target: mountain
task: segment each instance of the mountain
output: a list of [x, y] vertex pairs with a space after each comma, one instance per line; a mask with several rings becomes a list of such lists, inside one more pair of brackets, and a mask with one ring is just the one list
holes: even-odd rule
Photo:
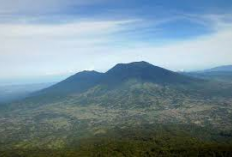
[[180, 73], [182, 74], [193, 77], [202, 79], [213, 80], [221, 82], [232, 83], [232, 65], [227, 65], [229, 66], [222, 66], [210, 69], [203, 70], [203, 71], [192, 72], [184, 73]]
[[232, 139], [232, 94], [232, 85], [221, 82], [198, 79], [187, 76], [164, 69], [150, 64], [146, 62], [135, 62], [127, 64], [118, 64], [105, 73], [100, 73], [93, 71], [86, 71], [78, 73], [55, 85], [34, 94], [25, 100], [10, 104], [0, 109], [0, 156], [6, 155], [10, 156], [12, 153], [16, 156], [31, 156], [31, 154], [36, 154], [35, 156], [150, 156], [170, 156], [174, 153], [177, 156], [192, 156], [210, 154], [230, 154]]
[[131, 79], [137, 79], [139, 80], [161, 84], [168, 84], [185, 83], [189, 83], [194, 80], [194, 79], [186, 77], [177, 73], [158, 67], [150, 64], [146, 62], [133, 62], [135, 63], [125, 64], [119, 64], [114, 67], [107, 72], [106, 72], [104, 81], [112, 84], [117, 83], [118, 83]]
[[225, 66], [221, 66], [206, 70], [204, 71], [207, 72], [232, 72], [232, 65], [227, 65]]
[[90, 88], [94, 86], [99, 82], [102, 77], [103, 74], [95, 71], [85, 71], [78, 73], [48, 88], [42, 90], [34, 94], [37, 95], [46, 94], [63, 95], [67, 95], [73, 93], [79, 93], [85, 91]]
[[199, 80], [184, 76], [174, 72], [155, 66], [146, 62], [135, 62], [127, 64], [118, 64], [111, 69], [105, 73], [101, 73], [94, 71], [86, 71], [80, 72], [70, 77], [65, 80], [50, 87], [42, 90], [34, 94], [37, 95], [65, 95], [76, 94], [87, 91], [89, 89], [97, 85], [102, 85], [113, 86], [124, 83], [126, 81], [133, 79], [142, 81], [147, 82], [151, 82], [159, 84], [187, 84], [195, 81], [199, 81]]

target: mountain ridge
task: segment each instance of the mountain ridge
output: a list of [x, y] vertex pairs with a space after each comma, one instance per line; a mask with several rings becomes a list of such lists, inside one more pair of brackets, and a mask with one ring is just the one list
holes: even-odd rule
[[225, 66], [220, 66], [206, 70], [204, 71], [207, 72], [232, 72], [232, 65], [223, 65]]
[[[102, 73], [94, 71], [84, 71], [77, 73], [58, 83], [52, 86], [42, 90], [34, 94], [37, 95], [49, 93], [62, 94], [68, 93], [67, 94], [74, 92], [77, 93], [82, 92], [89, 88], [90, 87], [95, 85], [100, 79], [102, 75]], [[78, 88], [75, 87], [79, 86], [78, 87]]]
[[181, 74], [192, 77], [200, 79], [210, 80], [212, 81], [223, 82], [231, 84], [232, 82], [232, 65], [226, 65], [224, 66], [220, 66], [213, 68], [200, 71], [186, 72], [182, 72]]
[[200, 81], [187, 76], [185, 76], [180, 74], [151, 64], [142, 60], [141, 62], [123, 63], [118, 64], [104, 73], [102, 73], [95, 71], [83, 71], [71, 76], [63, 81], [60, 82], [52, 86], [41, 91], [36, 93], [37, 95], [49, 93], [60, 94], [70, 94], [75, 93], [75, 94], [83, 92], [99, 84], [104, 85], [111, 86], [115, 86], [124, 82], [131, 79], [135, 79], [147, 82], [151, 82], [161, 84], [187, 84], [196, 81]]
[[[85, 71], [76, 74], [49, 89], [47, 94], [46, 92], [38, 96], [34, 96], [23, 101], [4, 106], [0, 110], [0, 131], [2, 136], [0, 136], [0, 155], [2, 150], [14, 150], [18, 148], [21, 150], [31, 150], [36, 149], [47, 150], [57, 150], [67, 148], [81, 144], [82, 140], [103, 137], [110, 137], [117, 135], [126, 134], [122, 138], [128, 139], [130, 132], [124, 129], [128, 129], [135, 132], [135, 136], [129, 139], [134, 143], [139, 140], [144, 145], [146, 141], [153, 144], [157, 142], [157, 136], [151, 137], [147, 131], [153, 132], [161, 127], [170, 132], [171, 135], [175, 134], [175, 130], [183, 129], [195, 137], [203, 138], [226, 142], [232, 139], [232, 105], [231, 107], [232, 98], [231, 94], [232, 89], [232, 85], [225, 84], [211, 81], [203, 81], [198, 79], [194, 79], [143, 62], [128, 64], [119, 64], [105, 73], [100, 73], [92, 71]], [[204, 132], [193, 131], [195, 127], [200, 129]], [[183, 131], [176, 131], [179, 133], [178, 137], [182, 137]], [[57, 94], [56, 92], [64, 88], [63, 92]], [[172, 125], [178, 128], [165, 128]], [[185, 124], [189, 125], [189, 130], [186, 130]], [[138, 132], [138, 128], [143, 128], [141, 133]], [[149, 135], [146, 139], [142, 135]], [[208, 129], [212, 132], [209, 136]], [[104, 82], [109, 78], [110, 82]], [[162, 128], [158, 135], [163, 132]], [[191, 141], [193, 138], [186, 138]], [[111, 135], [111, 131], [116, 132]], [[169, 144], [169, 139], [165, 138]], [[152, 142], [146, 140], [153, 139]], [[170, 79], [162, 79], [166, 77]], [[99, 147], [95, 143], [94, 146]]]

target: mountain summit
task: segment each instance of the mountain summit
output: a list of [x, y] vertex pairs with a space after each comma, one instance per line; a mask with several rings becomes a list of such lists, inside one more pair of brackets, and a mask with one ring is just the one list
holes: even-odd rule
[[95, 71], [82, 71], [84, 72], [80, 72], [52, 86], [37, 93], [37, 94], [41, 95], [42, 94], [52, 94], [65, 95], [74, 93], [78, 93], [83, 92], [99, 83], [101, 79], [103, 74]]
[[113, 86], [124, 83], [129, 80], [136, 80], [144, 82], [149, 82], [163, 85], [172, 84], [172, 85], [179, 84], [184, 84], [191, 83], [197, 80], [165, 69], [151, 64], [143, 61], [140, 62], [136, 62], [125, 64], [118, 64], [111, 69], [105, 73], [101, 73], [94, 71], [86, 71], [80, 72], [55, 85], [43, 90], [37, 93], [42, 94], [55, 94], [62, 95], [75, 94], [87, 91], [89, 89], [97, 85], [102, 85]]
[[188, 83], [193, 80], [192, 79], [174, 72], [165, 69], [157, 66], [155, 66], [149, 63], [143, 61], [141, 62], [135, 62], [127, 64], [118, 64], [107, 72], [105, 73], [106, 77], [106, 81], [113, 83], [117, 83], [130, 79], [137, 79], [143, 81], [147, 81], [160, 84], [164, 84], [183, 83]]

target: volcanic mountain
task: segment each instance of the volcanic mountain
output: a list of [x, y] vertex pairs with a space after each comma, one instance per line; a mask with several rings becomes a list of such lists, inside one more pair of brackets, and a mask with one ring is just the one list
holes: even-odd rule
[[44, 94], [64, 95], [75, 94], [84, 92], [93, 87], [99, 85], [106, 85], [110, 87], [122, 84], [129, 80], [136, 80], [144, 82], [149, 82], [158, 84], [163, 85], [174, 85], [187, 84], [201, 81], [200, 80], [194, 79], [162, 68], [143, 61], [141, 62], [135, 62], [127, 64], [118, 64], [111, 69], [105, 73], [101, 73], [94, 71], [86, 71], [80, 72], [55, 85], [41, 91], [35, 94], [39, 95]]
[[[202, 144], [202, 140], [209, 141], [221, 141], [228, 142], [232, 140], [232, 119], [231, 115], [232, 111], [232, 85], [211, 81], [194, 78], [164, 69], [150, 64], [146, 62], [136, 62], [127, 64], [118, 64], [105, 73], [101, 73], [93, 71], [85, 71], [76, 74], [59, 83], [35, 93], [26, 99], [21, 101], [3, 106], [0, 110], [0, 156], [2, 151], [4, 155], [8, 149], [11, 153], [18, 149], [20, 155], [22, 150], [31, 155], [29, 150], [36, 149], [48, 154], [54, 150], [60, 150], [66, 154], [73, 154], [65, 152], [71, 149], [80, 153], [72, 156], [92, 156], [84, 154], [93, 152], [93, 156], [100, 152], [105, 151], [113, 153], [109, 156], [115, 156], [115, 154], [126, 151], [130, 148], [132, 155], [123, 155], [126, 156], [135, 156], [136, 150], [141, 150], [143, 157], [149, 145], [148, 153], [154, 153], [154, 143], [159, 148], [172, 151], [172, 147], [180, 144], [174, 142], [177, 138], [179, 142], [184, 138], [183, 147], [187, 144], [187, 150], [191, 147], [195, 153], [195, 147], [191, 146], [194, 138]], [[83, 148], [83, 152], [78, 151]], [[170, 146], [170, 141], [173, 146]]]

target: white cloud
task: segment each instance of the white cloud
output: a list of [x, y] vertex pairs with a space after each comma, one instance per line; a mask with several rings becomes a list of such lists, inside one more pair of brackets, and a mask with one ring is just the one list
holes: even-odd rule
[[190, 70], [194, 70], [206, 68], [210, 68], [214, 66], [226, 65], [227, 64], [232, 64], [232, 52], [231, 48], [232, 34], [232, 25], [230, 29], [222, 30], [213, 34], [193, 39], [184, 41], [175, 42], [169, 45], [165, 45], [160, 47], [156, 47], [149, 45], [143, 45], [132, 50], [128, 50], [126, 54], [130, 54], [133, 52], [133, 60], [145, 60], [149, 61], [154, 64], [165, 67], [169, 69], [176, 70], [183, 69]]
[[117, 31], [121, 28], [120, 25], [123, 25], [135, 22], [134, 20], [124, 20], [122, 21], [95, 21], [77, 22], [65, 24], [35, 24], [0, 24], [0, 36], [3, 37], [14, 37], [18, 38], [31, 37], [39, 37], [43, 36], [50, 37], [64, 37], [79, 36], [83, 35], [85, 36], [89, 35], [106, 34], [111, 32]]
[[[53, 24], [34, 25], [30, 24], [0, 24], [0, 40], [1, 44], [0, 49], [0, 72], [3, 77], [12, 77], [22, 75], [45, 75], [53, 73], [61, 73], [67, 71], [67, 69], [73, 69], [77, 71], [85, 69], [90, 69], [90, 66], [80, 65], [86, 62], [85, 58], [97, 57], [101, 53], [107, 50], [108, 45], [111, 40], [109, 36], [117, 32], [124, 30], [128, 24], [132, 24], [137, 20], [120, 20], [116, 21], [82, 21], [65, 24], [61, 24], [57, 25]], [[72, 66], [69, 66], [71, 62]]]
[[232, 23], [232, 14], [230, 13], [219, 14], [215, 14], [211, 13], [212, 14], [205, 14], [201, 15], [197, 14], [185, 14], [181, 16], [180, 17], [180, 18], [184, 18], [186, 19], [202, 25], [203, 25], [208, 28], [214, 31], [219, 31], [225, 29], [230, 28]]
[[101, 71], [105, 71], [117, 63], [122, 62], [128, 62], [144, 60], [152, 63], [156, 65], [165, 67], [174, 70], [184, 69], [188, 70], [205, 68], [225, 64], [232, 64], [232, 53], [231, 49], [232, 33], [232, 23], [220, 19], [213, 23], [209, 27], [220, 26], [211, 34], [204, 35], [200, 37], [192, 39], [187, 39], [180, 41], [173, 41], [173, 43], [160, 46], [156, 46], [151, 43], [145, 43], [142, 41], [127, 40], [127, 38], [121, 31], [133, 29], [135, 24], [142, 21], [133, 20], [99, 21], [82, 21], [63, 24], [0, 24], [0, 73], [2, 78], [24, 76], [26, 77], [53, 74], [62, 74], [71, 71], [79, 71], [87, 69], [92, 69]]

